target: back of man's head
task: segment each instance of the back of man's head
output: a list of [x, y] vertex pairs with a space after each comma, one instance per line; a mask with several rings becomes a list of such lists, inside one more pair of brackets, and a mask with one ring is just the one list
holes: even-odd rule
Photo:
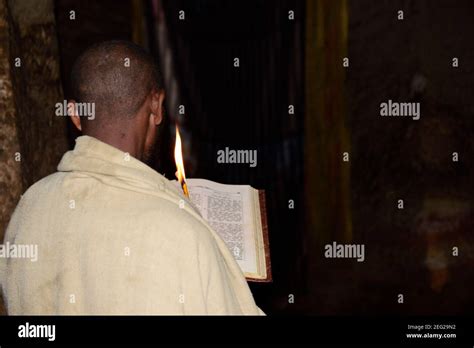
[[[164, 93], [161, 83], [160, 75], [152, 57], [140, 47], [130, 42], [122, 41], [107, 41], [93, 46], [88, 49], [78, 58], [73, 67], [71, 77], [71, 83], [73, 98], [70, 103], [75, 106], [70, 112], [72, 122], [84, 135], [88, 135], [117, 148], [143, 161], [149, 159], [154, 150], [158, 134], [157, 127], [162, 122]], [[81, 117], [78, 106], [94, 110], [94, 117]]]
[[107, 41], [89, 47], [76, 61], [71, 72], [71, 85], [74, 100], [78, 103], [95, 103], [95, 111], [94, 126], [106, 126], [111, 123], [121, 123], [133, 118], [149, 94], [154, 88], [157, 92], [161, 87], [160, 75], [152, 57], [141, 47], [130, 42], [124, 41]]

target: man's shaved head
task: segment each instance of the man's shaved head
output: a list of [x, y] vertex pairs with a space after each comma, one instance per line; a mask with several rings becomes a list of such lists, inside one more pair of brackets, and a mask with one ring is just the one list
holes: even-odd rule
[[85, 135], [92, 136], [121, 150], [143, 161], [150, 157], [158, 134], [156, 128], [162, 122], [164, 92], [162, 88], [161, 77], [152, 57], [142, 48], [130, 42], [122, 41], [107, 41], [93, 46], [88, 49], [78, 58], [73, 67], [71, 75], [71, 83], [73, 98], [70, 103], [74, 105], [85, 103], [92, 103], [95, 111], [94, 117], [88, 118], [82, 118], [76, 107], [71, 116], [72, 122]]
[[96, 116], [95, 121], [102, 126], [106, 123], [115, 122], [119, 123], [125, 118], [132, 118], [141, 106], [152, 89], [159, 90], [162, 86], [159, 72], [152, 58], [143, 48], [130, 42], [124, 41], [107, 41], [95, 45], [87, 49], [76, 61], [72, 70], [71, 79], [73, 98], [79, 103], [95, 103]]

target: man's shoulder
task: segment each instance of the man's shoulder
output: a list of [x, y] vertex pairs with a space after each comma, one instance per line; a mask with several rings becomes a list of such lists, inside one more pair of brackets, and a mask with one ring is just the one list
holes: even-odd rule
[[183, 208], [181, 208], [178, 202], [157, 197], [148, 209], [139, 212], [138, 217], [146, 224], [153, 226], [152, 230], [166, 231], [177, 239], [180, 240], [211, 241], [213, 237], [211, 232], [203, 220], [195, 213]]
[[31, 198], [35, 197], [39, 194], [46, 192], [51, 192], [52, 189], [56, 187], [63, 178], [65, 174], [60, 172], [55, 172], [41, 179], [29, 187], [22, 196], [22, 198]]

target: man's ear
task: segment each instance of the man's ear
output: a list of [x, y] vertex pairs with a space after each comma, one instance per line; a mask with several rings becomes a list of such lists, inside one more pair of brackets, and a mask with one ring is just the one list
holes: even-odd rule
[[81, 121], [79, 116], [77, 112], [76, 104], [75, 100], [69, 100], [67, 106], [67, 112], [76, 128], [80, 131], [82, 131]]
[[151, 117], [153, 117], [152, 123], [156, 126], [157, 126], [162, 122], [163, 116], [163, 109], [164, 111], [163, 103], [165, 95], [165, 91], [161, 90], [157, 92], [153, 92], [152, 96], [151, 107]]

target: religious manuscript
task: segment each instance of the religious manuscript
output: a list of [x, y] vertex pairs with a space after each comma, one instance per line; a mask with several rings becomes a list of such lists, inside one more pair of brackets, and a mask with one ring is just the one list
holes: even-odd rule
[[265, 193], [246, 185], [226, 185], [202, 179], [186, 179], [191, 202], [209, 224], [222, 238], [242, 270], [247, 280], [259, 282], [272, 282], [265, 202]]

